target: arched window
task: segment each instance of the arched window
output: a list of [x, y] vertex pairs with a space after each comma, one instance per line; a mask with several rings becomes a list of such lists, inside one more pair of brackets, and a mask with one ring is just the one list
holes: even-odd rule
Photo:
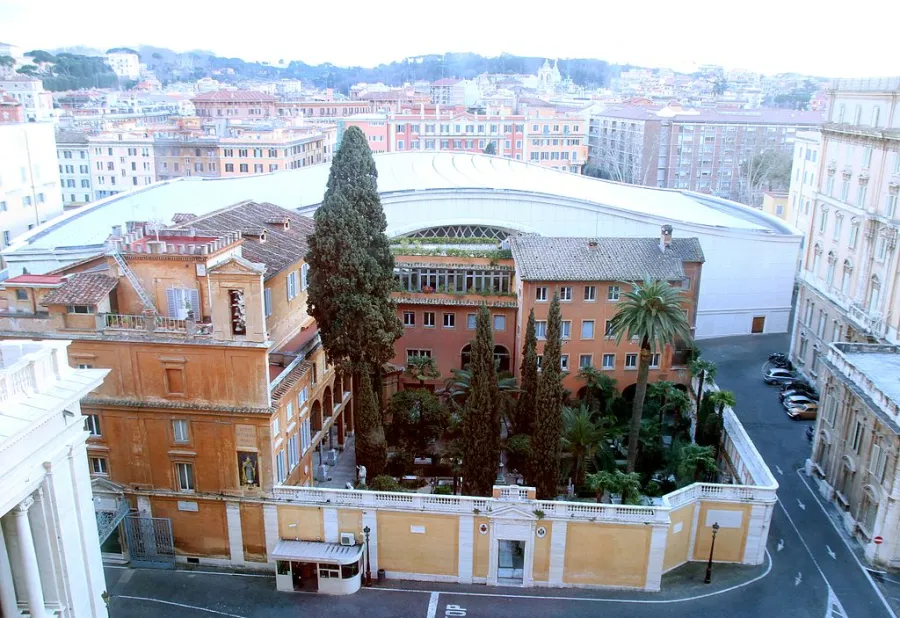
[[845, 259], [843, 266], [841, 285], [840, 292], [845, 295], [850, 293], [850, 286], [853, 269], [851, 260]]
[[879, 308], [881, 297], [881, 290], [880, 281], [877, 275], [872, 275], [869, 296], [868, 309], [869, 313], [877, 313]]
[[826, 282], [829, 287], [833, 285], [836, 263], [836, 256], [834, 251], [829, 251], [828, 256], [827, 270], [826, 277]]
[[866, 534], [871, 537], [874, 533], [874, 529], [879, 505], [878, 497], [875, 489], [868, 485], [863, 488], [863, 497], [858, 516], [858, 523]]
[[[498, 373], [509, 372], [511, 367], [510, 354], [506, 347], [501, 345], [495, 345], [493, 353], [495, 368]], [[461, 365], [462, 369], [468, 369], [471, 362], [471, 344], [467, 344], [461, 351]]]

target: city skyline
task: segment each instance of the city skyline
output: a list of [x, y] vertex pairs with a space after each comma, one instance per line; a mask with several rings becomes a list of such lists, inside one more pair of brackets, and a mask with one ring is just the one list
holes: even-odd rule
[[[721, 26], [723, 16], [716, 4], [701, 0], [672, 12], [671, 5], [653, 2], [638, 17], [626, 6], [583, 6], [577, 24], [597, 24], [596, 35], [572, 36], [570, 28], [548, 29], [546, 21], [523, 11], [513, 14], [508, 4], [479, 7], [478, 15], [459, 15], [459, 28], [450, 28], [444, 33], [418, 28], [384, 36], [401, 27], [397, 10], [373, 13], [359, 2], [350, 2], [348, 14], [358, 7], [360, 18], [337, 24], [330, 9], [314, 6], [299, 8], [276, 1], [272, 7], [280, 23], [298, 24], [296, 31], [267, 28], [246, 29], [246, 23], [230, 13], [210, 14], [198, 7], [163, 0], [159, 9], [142, 17], [141, 33], [124, 33], [115, 19], [57, 0], [39, 7], [21, 0], [11, 0], [0, 6], [0, 40], [28, 50], [89, 45], [104, 49], [116, 46], [146, 44], [182, 51], [206, 48], [221, 56], [271, 62], [298, 60], [314, 65], [328, 62], [340, 66], [374, 66], [412, 56], [465, 50], [495, 58], [502, 53], [553, 58], [597, 58], [616, 63], [690, 71], [703, 63], [770, 74], [791, 72], [826, 77], [863, 77], [895, 74], [888, 41], [890, 19], [879, 20], [863, 30], [849, 30], [823, 12], [811, 14], [802, 7], [766, 0], [758, 4], [751, 14], [741, 15], [741, 32]], [[811, 54], [808, 41], [784, 29], [790, 25], [819, 33], [825, 40], [841, 37], [842, 45], [819, 45]], [[866, 49], [866, 65], [845, 50]], [[643, 18], [655, 8], [666, 18], [653, 21]], [[771, 44], [773, 34], [783, 33], [777, 45]], [[48, 12], [57, 16], [51, 23], [43, 18]], [[603, 24], [615, 24], [607, 34]]]

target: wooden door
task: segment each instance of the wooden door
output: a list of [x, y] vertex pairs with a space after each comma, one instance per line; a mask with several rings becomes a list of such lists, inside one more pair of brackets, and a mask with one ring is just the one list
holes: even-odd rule
[[755, 334], [762, 333], [764, 332], [765, 324], [765, 316], [759, 316], [757, 317], [753, 317], [752, 321], [751, 332]]

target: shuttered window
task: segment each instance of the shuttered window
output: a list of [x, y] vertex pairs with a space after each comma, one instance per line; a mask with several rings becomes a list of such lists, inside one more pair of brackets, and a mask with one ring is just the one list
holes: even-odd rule
[[188, 311], [193, 311], [195, 319], [200, 319], [201, 315], [200, 310], [199, 293], [196, 289], [178, 288], [167, 288], [166, 292], [167, 304], [167, 316], [176, 319], [186, 319]]
[[886, 452], [880, 447], [882, 446], [876, 444], [872, 446], [870, 465], [870, 472], [875, 476], [879, 483], [883, 482], [883, 480], [886, 464]]

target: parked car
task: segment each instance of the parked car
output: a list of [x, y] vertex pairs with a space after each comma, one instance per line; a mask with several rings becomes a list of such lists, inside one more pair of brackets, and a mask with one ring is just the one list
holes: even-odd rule
[[781, 391], [793, 390], [797, 390], [809, 392], [816, 392], [816, 387], [804, 381], [800, 380], [794, 380], [782, 384]]
[[778, 395], [780, 400], [785, 401], [789, 398], [799, 396], [806, 397], [815, 401], [819, 401], [819, 397], [818, 393], [802, 389], [790, 389], [785, 391], [781, 391]]
[[786, 408], [786, 412], [789, 417], [794, 420], [815, 420], [817, 416], [818, 404], [814, 402], [803, 404], [794, 407]]
[[764, 376], [765, 383], [772, 385], [776, 385], [785, 382], [796, 380], [796, 374], [792, 371], [780, 368], [772, 368], [767, 370]]
[[783, 400], [783, 406], [787, 409], [792, 407], [796, 407], [800, 405], [810, 404], [813, 403], [817, 405], [818, 401], [808, 396], [802, 395], [794, 395]]

